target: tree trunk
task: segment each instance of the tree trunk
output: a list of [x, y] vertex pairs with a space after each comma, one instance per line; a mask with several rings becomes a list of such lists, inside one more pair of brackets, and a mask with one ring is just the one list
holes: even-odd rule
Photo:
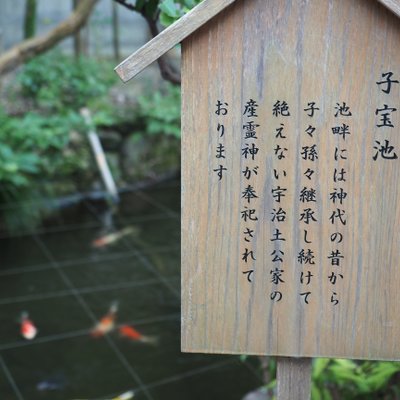
[[53, 47], [65, 38], [73, 34], [83, 27], [98, 0], [82, 0], [75, 11], [55, 28], [45, 35], [25, 40], [7, 51], [0, 56], [0, 75], [5, 73], [28, 61], [38, 55], [48, 50]]
[[[88, 40], [89, 42], [88, 35], [88, 27], [86, 26], [84, 27], [83, 27], [74, 34], [74, 53], [76, 58], [78, 58], [82, 55], [88, 55], [88, 49], [89, 45]], [[73, 0], [73, 10], [76, 10], [82, 0]]]
[[25, 6], [24, 27], [24, 39], [28, 39], [35, 36], [36, 30], [36, 19], [37, 1], [35, 0], [26, 0]]
[[113, 0], [112, 3], [112, 23], [113, 43], [114, 57], [116, 61], [119, 61], [121, 57], [120, 56], [119, 35], [119, 23], [118, 8], [117, 4]]

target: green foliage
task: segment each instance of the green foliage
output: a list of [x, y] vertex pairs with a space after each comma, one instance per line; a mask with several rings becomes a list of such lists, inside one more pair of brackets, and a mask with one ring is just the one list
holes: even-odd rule
[[21, 87], [22, 94], [27, 98], [32, 100], [37, 107], [62, 113], [67, 109], [76, 111], [98, 97], [106, 94], [109, 87], [118, 80], [113, 72], [112, 65], [104, 62], [100, 64], [94, 60], [83, 58], [77, 60], [57, 52], [52, 52], [35, 58], [25, 66], [23, 70], [18, 77]]
[[85, 125], [79, 111], [82, 106], [90, 106], [90, 103], [105, 95], [110, 87], [116, 80], [112, 67], [106, 62], [99, 63], [93, 60], [72, 58], [56, 52], [52, 52], [34, 59], [26, 65], [17, 77], [25, 108], [30, 104], [34, 107], [20, 117], [10, 116], [0, 109], [0, 138], [2, 145], [0, 149], [0, 203], [26, 202], [35, 199], [31, 206], [22, 209], [22, 213], [17, 209], [2, 214], [2, 219], [6, 221], [9, 229], [17, 230], [21, 228], [26, 228], [37, 222], [43, 211], [42, 203], [36, 200], [49, 194], [47, 188], [49, 183], [71, 180], [78, 176], [81, 183], [86, 175], [91, 174], [92, 158], [85, 136]]
[[[78, 132], [82, 124], [82, 120], [78, 114], [71, 112], [61, 115], [44, 116], [37, 113], [30, 112], [19, 118], [10, 116], [0, 109], [0, 140], [2, 144], [0, 148], [0, 203], [12, 203], [25, 201], [48, 194], [40, 191], [40, 187], [42, 183], [56, 180], [60, 178], [68, 177], [88, 167], [89, 154], [86, 146], [73, 146], [70, 141], [74, 136], [80, 140]], [[12, 222], [11, 228], [17, 230], [23, 225], [28, 226], [37, 221], [41, 212], [40, 208], [27, 207], [27, 215], [23, 215], [18, 218], [9, 213], [2, 216]]]
[[136, 0], [133, 6], [135, 11], [152, 19], [156, 16], [156, 14], [158, 7], [159, 0]]
[[341, 399], [361, 399], [384, 398], [381, 396], [390, 392], [394, 393], [395, 388], [390, 386], [389, 382], [391, 377], [396, 373], [400, 371], [400, 364], [393, 362], [384, 362], [370, 361], [358, 362], [350, 360], [338, 359], [315, 359], [313, 363], [312, 384], [312, 400], [331, 400], [333, 391], [339, 393]]
[[[313, 362], [311, 386], [311, 400], [365, 400], [380, 399], [389, 400], [400, 399], [400, 390], [396, 374], [400, 373], [400, 362], [362, 361], [356, 361], [344, 359], [315, 358]], [[267, 376], [273, 377], [266, 384], [264, 388], [268, 390], [276, 390], [276, 364], [270, 360], [274, 361], [274, 358], [269, 358], [267, 370]]]
[[164, 26], [168, 26], [181, 17], [196, 5], [203, 0], [137, 0], [134, 2], [129, 3], [129, 8], [143, 15], [147, 19], [154, 21], [156, 21], [159, 13], [159, 20]]
[[141, 121], [144, 126], [144, 132], [141, 133], [152, 135], [159, 134], [171, 135], [179, 139], [181, 134], [180, 125], [180, 115], [181, 111], [180, 106], [180, 88], [172, 85], [168, 84], [164, 92], [155, 92], [150, 95], [139, 97], [138, 102], [138, 108], [136, 118], [137, 120]]
[[162, 0], [159, 5], [160, 13], [160, 21], [165, 27], [170, 25], [180, 18], [196, 5], [202, 1], [200, 0]]
[[[54, 52], [36, 58], [26, 65], [17, 77], [20, 97], [23, 101], [23, 108], [31, 110], [19, 117], [11, 116], [0, 110], [0, 138], [2, 145], [0, 152], [0, 204], [19, 202], [33, 204], [20, 212], [18, 208], [2, 214], [0, 220], [7, 221], [9, 228], [18, 231], [21, 227], [25, 229], [38, 221], [43, 211], [42, 203], [37, 200], [49, 195], [48, 187], [56, 187], [57, 195], [67, 182], [74, 182], [76, 187], [68, 183], [68, 187], [73, 190], [89, 186], [98, 172], [85, 136], [87, 128], [79, 112], [81, 107], [88, 107], [92, 112], [92, 119], [95, 127], [110, 127], [114, 129], [119, 123], [132, 127], [132, 136], [149, 141], [148, 145], [142, 145], [147, 151], [146, 163], [140, 163], [146, 166], [145, 174], [151, 174], [154, 169], [171, 168], [179, 162], [180, 112], [180, 89], [171, 85], [162, 92], [140, 97], [135, 111], [127, 110], [115, 106], [107, 95], [108, 90], [114, 82], [118, 82], [112, 66], [106, 62], [101, 62], [84, 59], [76, 59]], [[124, 161], [118, 160], [112, 165], [128, 170]], [[129, 130], [123, 133], [125, 138]]]

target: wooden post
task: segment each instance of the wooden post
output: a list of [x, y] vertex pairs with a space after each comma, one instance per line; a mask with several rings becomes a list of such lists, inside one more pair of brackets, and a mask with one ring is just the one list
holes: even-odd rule
[[279, 357], [277, 360], [277, 400], [310, 400], [311, 376], [312, 358]]

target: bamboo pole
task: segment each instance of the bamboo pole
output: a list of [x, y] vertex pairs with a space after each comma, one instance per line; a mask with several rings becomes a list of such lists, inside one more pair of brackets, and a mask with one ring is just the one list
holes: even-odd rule
[[119, 198], [118, 191], [113, 178], [104, 153], [101, 143], [97, 134], [92, 127], [90, 111], [86, 108], [81, 109], [81, 113], [89, 129], [88, 136], [89, 141], [95, 157], [99, 170], [105, 186], [109, 194], [113, 201], [118, 202]]

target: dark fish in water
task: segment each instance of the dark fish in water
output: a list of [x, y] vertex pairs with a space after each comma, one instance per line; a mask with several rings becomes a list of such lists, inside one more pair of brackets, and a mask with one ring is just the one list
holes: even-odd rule
[[67, 384], [66, 379], [64, 375], [60, 374], [61, 375], [55, 375], [48, 378], [37, 383], [36, 388], [39, 391], [54, 391], [63, 390]]
[[64, 387], [64, 385], [54, 382], [50, 380], [46, 380], [39, 382], [36, 386], [37, 390], [42, 391], [49, 391], [62, 390]]

